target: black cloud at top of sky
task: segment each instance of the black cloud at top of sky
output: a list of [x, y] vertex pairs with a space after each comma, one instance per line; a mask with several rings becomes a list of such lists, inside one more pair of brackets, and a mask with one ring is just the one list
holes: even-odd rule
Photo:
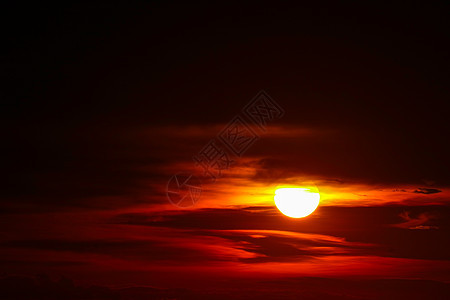
[[[447, 102], [448, 96], [448, 46], [445, 42], [450, 27], [444, 15], [449, 6], [445, 3], [398, 5], [360, 4], [300, 5], [293, 7], [282, 5], [232, 5], [192, 7], [158, 3], [121, 5], [71, 4], [56, 7], [8, 5], [3, 11], [4, 37], [2, 81], [6, 84], [1, 93], [6, 106], [1, 110], [4, 159], [2, 195], [7, 198], [24, 199], [57, 206], [75, 203], [80, 199], [155, 192], [141, 184], [144, 180], [157, 181], [159, 167], [170, 162], [161, 144], [178, 145], [189, 160], [193, 154], [186, 147], [196, 143], [165, 136], [155, 139], [113, 140], [118, 127], [131, 135], [136, 127], [167, 125], [209, 125], [226, 123], [261, 89], [265, 89], [287, 112], [277, 124], [310, 128], [332, 128], [344, 133], [332, 137], [311, 139], [309, 144], [300, 139], [293, 140], [263, 139], [248, 153], [267, 157], [254, 180], [264, 180], [264, 173], [282, 167], [286, 173], [305, 173], [340, 179], [349, 178], [364, 181], [416, 183], [422, 179], [448, 185], [449, 146], [445, 137], [449, 135]], [[151, 171], [135, 171], [138, 165], [148, 165]]]

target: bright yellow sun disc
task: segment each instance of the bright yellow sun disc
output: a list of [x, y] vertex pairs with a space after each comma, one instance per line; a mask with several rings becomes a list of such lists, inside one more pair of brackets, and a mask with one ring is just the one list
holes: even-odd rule
[[307, 188], [280, 188], [275, 191], [275, 195], [274, 200], [277, 207], [283, 214], [289, 217], [296, 218], [300, 218], [305, 217], [311, 214], [318, 207], [320, 199], [320, 194], [311, 189]]

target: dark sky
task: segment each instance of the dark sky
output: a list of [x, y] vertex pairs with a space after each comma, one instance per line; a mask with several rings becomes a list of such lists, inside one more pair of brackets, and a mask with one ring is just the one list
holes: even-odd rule
[[[177, 278], [191, 271], [199, 279], [244, 267], [246, 280], [257, 282], [260, 271], [268, 281], [290, 274], [298, 262], [305, 271], [295, 276], [344, 278], [361, 274], [372, 278], [395, 279], [448, 280], [448, 253], [449, 155], [449, 5], [444, 2], [362, 3], [358, 1], [310, 3], [264, 3], [178, 4], [159, 1], [135, 1], [124, 4], [99, 3], [79, 4], [3, 4], [1, 15], [2, 40], [1, 57], [3, 87], [1, 91], [2, 165], [3, 175], [1, 193], [2, 245], [5, 281], [12, 275], [34, 276], [38, 273], [66, 275], [78, 283], [111, 286], [136, 285], [178, 288], [170, 282], [171, 274]], [[192, 157], [228, 123], [260, 90], [264, 90], [286, 111], [219, 182], [210, 186], [199, 207], [184, 211], [168, 206], [165, 191], [167, 180], [173, 174], [193, 166]], [[275, 185], [293, 184], [301, 178], [313, 179], [322, 193], [325, 207], [318, 210], [316, 218], [293, 221], [276, 213], [267, 191]], [[291, 280], [284, 289], [275, 280], [273, 290], [299, 295]], [[348, 266], [348, 272], [331, 272], [322, 266], [328, 262], [332, 266]], [[373, 281], [361, 288], [376, 299]], [[218, 281], [216, 293], [230, 293]], [[347, 293], [355, 292], [355, 287], [349, 282], [344, 284]], [[110, 275], [99, 281], [92, 271]], [[365, 257], [368, 264], [358, 265], [357, 257]], [[272, 272], [268, 265], [281, 268], [281, 272]], [[402, 286], [402, 282], [392, 288], [394, 295]], [[118, 265], [113, 271], [106, 266], [112, 262]], [[397, 269], [414, 266], [402, 273]], [[167, 274], [158, 279], [155, 272]], [[178, 264], [187, 269], [172, 268]]]

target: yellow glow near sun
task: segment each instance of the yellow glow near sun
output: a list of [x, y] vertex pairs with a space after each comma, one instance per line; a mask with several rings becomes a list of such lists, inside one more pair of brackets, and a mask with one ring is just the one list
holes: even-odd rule
[[289, 217], [296, 218], [300, 218], [305, 217], [311, 214], [318, 207], [320, 199], [320, 195], [318, 192], [317, 188], [280, 188], [275, 191], [275, 195], [274, 199], [276, 207], [285, 215]]

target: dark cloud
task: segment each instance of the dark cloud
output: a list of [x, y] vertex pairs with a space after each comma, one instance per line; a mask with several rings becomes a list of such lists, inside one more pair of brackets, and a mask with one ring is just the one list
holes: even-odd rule
[[[395, 257], [431, 259], [449, 259], [450, 245], [447, 238], [449, 223], [445, 216], [450, 215], [449, 206], [428, 206], [408, 207], [409, 212], [405, 214], [405, 207], [399, 206], [391, 207], [319, 207], [314, 214], [307, 218], [293, 221], [278, 213], [274, 207], [266, 210], [228, 209], [207, 209], [191, 211], [165, 217], [155, 220], [150, 214], [129, 214], [119, 215], [111, 221], [123, 224], [127, 224], [196, 230], [277, 230], [313, 234], [321, 234], [343, 238], [347, 241], [373, 245], [372, 250], [366, 249], [361, 252], [371, 253], [375, 252], [380, 255]], [[409, 231], [405, 232], [399, 228], [408, 228], [421, 225], [436, 226], [440, 229], [428, 232]], [[301, 254], [301, 250], [295, 250], [291, 242], [280, 247], [286, 255], [294, 253]], [[276, 246], [260, 251], [277, 254]], [[251, 243], [264, 243], [264, 240], [254, 239]], [[404, 222], [398, 225], [399, 215], [403, 217]], [[275, 238], [270, 238], [266, 241], [280, 242]], [[356, 252], [360, 251], [359, 245]]]
[[432, 188], [419, 188], [415, 190], [414, 193], [425, 194], [434, 194], [442, 192], [441, 190]]
[[[448, 46], [443, 42], [447, 26], [445, 17], [434, 17], [427, 21], [414, 17], [417, 7], [409, 7], [411, 14], [404, 13], [404, 7], [359, 6], [363, 15], [351, 13], [345, 6], [334, 5], [322, 16], [323, 8], [310, 4], [305, 7], [272, 9], [244, 5], [238, 11], [231, 6], [217, 8], [206, 6], [187, 14], [164, 4], [135, 4], [126, 8], [113, 5], [106, 7], [93, 4], [88, 7], [73, 5], [60, 6], [56, 14], [36, 6], [38, 13], [25, 12], [14, 5], [5, 19], [16, 26], [5, 34], [5, 60], [8, 106], [2, 110], [4, 149], [2, 197], [16, 203], [38, 203], [51, 209], [69, 206], [96, 206], [92, 197], [127, 195], [131, 200], [155, 192], [145, 184], [150, 181], [164, 184], [165, 174], [161, 167], [179, 161], [188, 161], [212, 136], [155, 134], [155, 128], [172, 127], [172, 133], [193, 125], [207, 131], [231, 120], [259, 90], [264, 89], [284, 108], [287, 114], [276, 125], [313, 130], [333, 130], [334, 134], [282, 137], [264, 136], [246, 155], [264, 158], [254, 180], [274, 181], [294, 173], [343, 180], [348, 179], [381, 183], [414, 183], [428, 177], [439, 186], [448, 184], [449, 146], [441, 137], [448, 136], [446, 73], [445, 63]], [[418, 11], [439, 16], [446, 10], [430, 5]], [[148, 136], [135, 134], [143, 128], [151, 128]], [[78, 17], [81, 11], [85, 17], [82, 23]], [[228, 19], [227, 14], [241, 17]]]
[[248, 258], [243, 258], [242, 261], [248, 263], [275, 262], [285, 262], [306, 260], [310, 258], [333, 255], [375, 255], [380, 253], [376, 246], [354, 242], [350, 242], [331, 236], [308, 234], [296, 234], [292, 232], [282, 232], [258, 230], [250, 231], [243, 230], [229, 231], [216, 231], [195, 231], [204, 235], [220, 236], [241, 243], [243, 242], [247, 244], [246, 251], [258, 254], [256, 257]]
[[[154, 238], [150, 237], [145, 240], [141, 240], [125, 239], [120, 241], [102, 240], [33, 240], [12, 241], [1, 243], [0, 246], [13, 249], [41, 250], [54, 251], [62, 253], [69, 252], [76, 254], [89, 254], [105, 256], [106, 261], [108, 256], [120, 260], [136, 260], [143, 264], [163, 262], [166, 264], [185, 264], [208, 263], [215, 261], [224, 261], [229, 260], [235, 254], [232, 252], [219, 255], [213, 251], [209, 251], [208, 244], [222, 246], [231, 250], [235, 247], [238, 248], [238, 244], [226, 243], [226, 239], [220, 237], [214, 238], [208, 238], [208, 235], [198, 235], [186, 233], [182, 238], [180, 234], [173, 234], [169, 237], [164, 237], [158, 236]], [[95, 261], [87, 259], [86, 263], [95, 263]], [[204, 246], [203, 248], [196, 246], [196, 244]], [[184, 263], [177, 263], [180, 259]]]
[[[116, 259], [133, 260], [138, 260], [142, 263], [155, 262], [164, 262], [169, 265], [180, 260], [184, 262], [178, 264], [210, 263], [214, 261], [233, 261], [237, 259], [247, 263], [271, 262], [297, 260], [330, 255], [367, 255], [376, 253], [376, 249], [368, 249], [373, 245], [367, 245], [347, 242], [330, 236], [319, 236], [312, 234], [294, 234], [287, 232], [257, 231], [234, 231], [195, 230], [183, 232], [183, 239], [179, 234], [173, 233], [166, 237], [150, 237], [145, 241], [129, 240], [116, 241], [104, 240], [29, 240], [13, 241], [1, 243], [0, 247], [6, 247], [12, 249], [44, 250], [60, 252], [66, 252], [112, 256]], [[208, 249], [212, 245], [230, 249], [221, 254], [215, 253], [215, 248]], [[62, 265], [69, 266], [76, 262], [59, 262], [59, 264], [53, 263], [54, 266]], [[235, 248], [249, 253], [239, 252], [234, 253]], [[202, 245], [202, 247], [191, 247], [196, 244]]]

